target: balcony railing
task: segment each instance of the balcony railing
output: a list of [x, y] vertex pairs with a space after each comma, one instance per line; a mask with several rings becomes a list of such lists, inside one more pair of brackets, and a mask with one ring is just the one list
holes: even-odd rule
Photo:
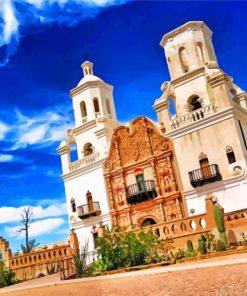
[[91, 164], [99, 160], [100, 154], [100, 152], [96, 152], [94, 153], [89, 155], [79, 160], [72, 162], [69, 167], [71, 172], [79, 169], [86, 166]]
[[92, 216], [96, 216], [101, 214], [101, 212], [99, 202], [93, 202], [91, 203], [82, 205], [77, 207], [78, 216], [80, 219], [84, 219], [88, 218]]
[[153, 180], [149, 180], [145, 181], [141, 181], [135, 184], [131, 185], [126, 188], [127, 200], [129, 204], [135, 204], [143, 202], [154, 198], [157, 197], [157, 194], [154, 182]]
[[206, 184], [221, 180], [222, 178], [219, 172], [219, 169], [217, 164], [213, 164], [206, 167], [192, 171], [189, 172], [189, 176], [191, 185], [195, 188], [195, 187], [202, 186]]
[[205, 106], [194, 111], [188, 113], [184, 115], [177, 117], [174, 118], [171, 122], [171, 127], [173, 130], [188, 124], [188, 122], [193, 122], [198, 121], [211, 114], [215, 112], [216, 108], [215, 104], [212, 104]]

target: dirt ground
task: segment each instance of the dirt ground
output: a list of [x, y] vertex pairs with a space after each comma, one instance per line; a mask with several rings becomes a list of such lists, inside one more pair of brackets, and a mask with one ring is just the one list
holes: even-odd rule
[[221, 266], [198, 269], [178, 271], [172, 271], [167, 273], [149, 274], [134, 276], [130, 273], [128, 277], [120, 278], [109, 278], [93, 280], [77, 280], [71, 281], [61, 284], [52, 284], [49, 286], [39, 287], [16, 291], [10, 291], [0, 295], [17, 296], [72, 296], [76, 295], [95, 296], [125, 296], [127, 295], [142, 296], [150, 295], [155, 296], [181, 296], [179, 295], [194, 296], [247, 296], [247, 263], [233, 265]]

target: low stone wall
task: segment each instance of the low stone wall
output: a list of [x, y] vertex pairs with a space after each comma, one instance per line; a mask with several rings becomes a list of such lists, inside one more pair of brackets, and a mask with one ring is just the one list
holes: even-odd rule
[[50, 272], [54, 273], [59, 271], [59, 265], [60, 261], [65, 259], [72, 258], [72, 251], [69, 245], [55, 247], [51, 249], [35, 251], [28, 254], [24, 254], [10, 258], [9, 265], [11, 270], [15, 272], [17, 278], [23, 280], [35, 278], [42, 274], [46, 275]]
[[225, 214], [225, 223], [227, 231], [228, 238], [230, 244], [239, 244], [243, 243], [243, 241], [241, 233], [244, 233], [247, 237], [247, 209], [243, 209], [243, 210], [236, 211], [229, 213]]
[[134, 230], [134, 232], [138, 232], [142, 230], [147, 232], [150, 228], [156, 234], [158, 235], [160, 239], [165, 239], [168, 237], [173, 239], [175, 248], [182, 248], [187, 249], [187, 241], [190, 240], [196, 243], [197, 248], [197, 243], [202, 233], [210, 232], [216, 235], [216, 238], [218, 238], [218, 233], [214, 217], [214, 205], [210, 197], [205, 200], [206, 206], [206, 213], [194, 216], [191, 216], [180, 219], [168, 221], [163, 223], [157, 224], [139, 229]]

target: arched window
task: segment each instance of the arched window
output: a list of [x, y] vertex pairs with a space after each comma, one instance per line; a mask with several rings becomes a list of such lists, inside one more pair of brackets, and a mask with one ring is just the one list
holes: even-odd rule
[[236, 90], [232, 88], [233, 89], [230, 89], [229, 93], [230, 91], [230, 98], [232, 99], [237, 95], [237, 91]]
[[92, 144], [90, 143], [86, 143], [84, 146], [83, 152], [84, 156], [84, 157], [89, 155], [92, 154], [94, 149]]
[[187, 73], [189, 71], [188, 62], [187, 52], [185, 48], [183, 47], [182, 46], [179, 50], [178, 54], [179, 52], [179, 56], [180, 62], [182, 69], [183, 73]]
[[76, 212], [76, 204], [74, 199], [72, 197], [71, 202], [71, 209], [73, 213]]
[[228, 160], [229, 164], [236, 162], [235, 154], [232, 148], [233, 147], [227, 146], [226, 149], [226, 153]]
[[194, 95], [190, 97], [188, 101], [188, 102], [190, 105], [190, 111], [192, 111], [202, 108], [202, 105], [199, 99], [200, 99], [199, 96], [195, 95]]
[[201, 41], [200, 43], [199, 41], [196, 45], [196, 49], [199, 60], [203, 61], [204, 63], [203, 49]]
[[99, 104], [98, 99], [99, 98], [94, 98], [93, 101], [94, 107], [94, 111], [97, 112], [95, 113], [100, 112]]
[[175, 114], [176, 115], [175, 101], [171, 98], [168, 98], [169, 106], [169, 113], [172, 118]]
[[74, 161], [78, 160], [77, 147], [75, 142], [71, 142], [73, 143], [70, 143], [70, 162], [74, 162]]
[[106, 106], [107, 112], [108, 114], [112, 114], [111, 111], [111, 109], [109, 99], [106, 99]]
[[80, 103], [81, 115], [83, 118], [87, 116], [87, 114], [86, 105], [84, 101], [83, 101]]

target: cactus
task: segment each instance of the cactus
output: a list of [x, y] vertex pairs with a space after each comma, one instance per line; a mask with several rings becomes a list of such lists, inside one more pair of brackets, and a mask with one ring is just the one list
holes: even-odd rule
[[228, 245], [227, 240], [226, 234], [225, 231], [224, 219], [224, 215], [223, 208], [219, 205], [221, 204], [216, 203], [214, 206], [214, 216], [218, 231], [219, 231], [220, 240], [223, 241], [226, 247]]
[[216, 244], [216, 251], [218, 252], [225, 251], [226, 247], [224, 242], [222, 240], [218, 240]]
[[189, 252], [193, 252], [193, 244], [191, 240], [188, 240], [187, 243], [187, 248]]
[[207, 253], [206, 245], [204, 240], [201, 238], [198, 240], [198, 251], [203, 255]]

